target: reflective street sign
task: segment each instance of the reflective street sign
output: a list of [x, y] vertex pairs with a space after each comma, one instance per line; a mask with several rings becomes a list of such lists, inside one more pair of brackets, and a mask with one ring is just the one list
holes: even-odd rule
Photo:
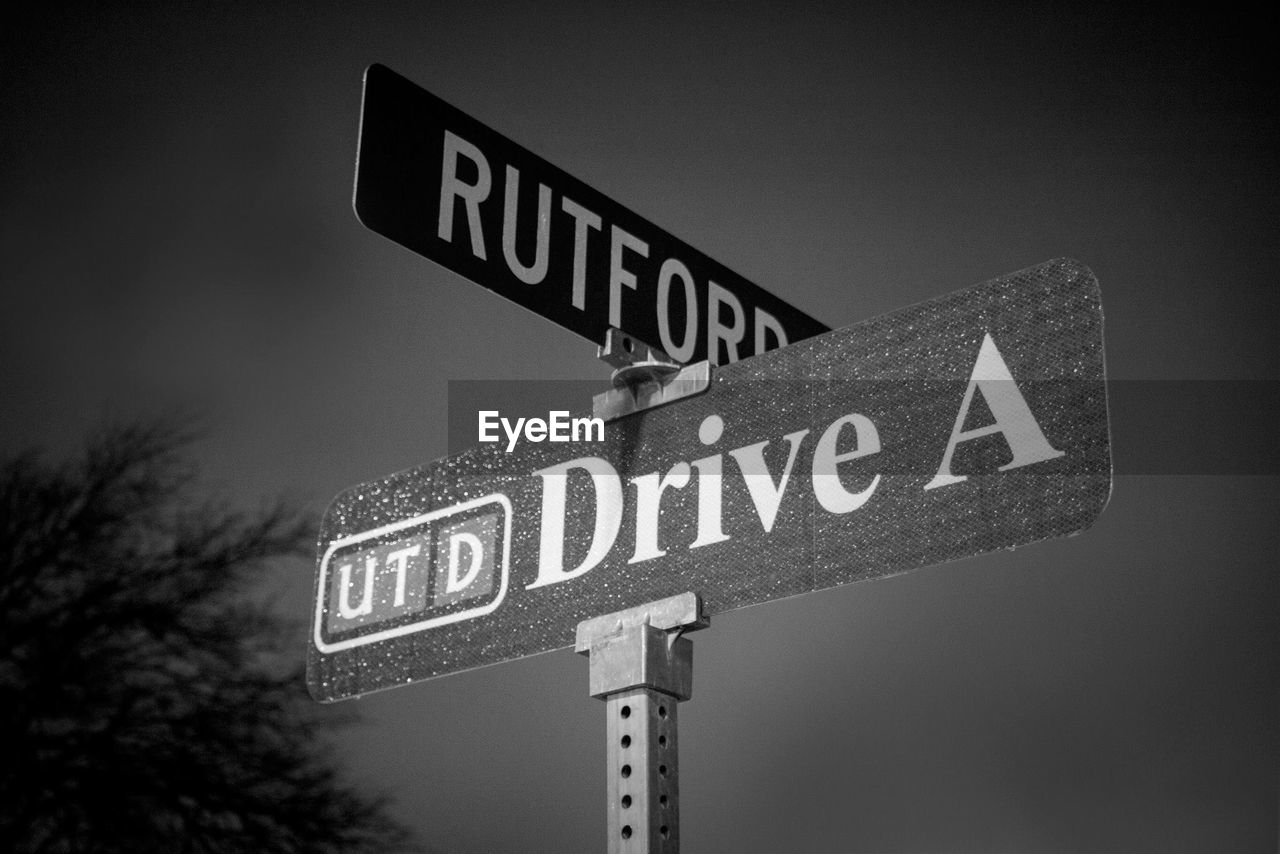
[[829, 331], [827, 327], [568, 174], [379, 64], [366, 70], [354, 202], [356, 214], [367, 227], [600, 345], [608, 328], [615, 327], [660, 348], [680, 363], [709, 360], [721, 365]]
[[1073, 261], [1057, 260], [719, 369], [703, 394], [606, 423], [602, 441], [485, 443], [456, 456], [353, 488], [333, 501], [322, 527], [307, 681], [317, 699], [331, 700], [572, 645], [578, 621], [692, 590], [703, 595], [709, 614], [1078, 532], [1091, 525], [1109, 498], [1111, 479], [1100, 298], [1093, 273]]

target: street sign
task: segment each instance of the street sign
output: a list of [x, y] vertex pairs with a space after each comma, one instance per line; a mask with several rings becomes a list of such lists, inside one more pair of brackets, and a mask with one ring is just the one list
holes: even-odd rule
[[667, 352], [678, 363], [709, 360], [722, 365], [827, 332], [827, 327], [592, 188], [385, 67], [374, 64], [366, 70], [354, 199], [355, 213], [368, 228], [600, 345], [608, 328], [616, 327]]
[[701, 593], [709, 614], [1078, 532], [1091, 525], [1108, 500], [1111, 478], [1100, 297], [1094, 274], [1074, 261], [1057, 260], [715, 370], [705, 393], [606, 423], [602, 441], [485, 443], [456, 456], [353, 488], [336, 498], [322, 523], [308, 675], [312, 695], [327, 701], [572, 645], [579, 621], [688, 591]]

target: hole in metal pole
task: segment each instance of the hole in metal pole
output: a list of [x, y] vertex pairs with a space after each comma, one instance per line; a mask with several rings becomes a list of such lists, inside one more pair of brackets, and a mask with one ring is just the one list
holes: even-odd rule
[[667, 718], [667, 711], [665, 706], [660, 705], [658, 709], [658, 714], [660, 718]]
[[[621, 739], [621, 748], [628, 748], [631, 743], [631, 737], [628, 735], [623, 735]], [[665, 741], [665, 736], [663, 740]]]
[[668, 796], [664, 794], [659, 796], [659, 804], [664, 807], [668, 805]]
[[629, 808], [632, 802], [632, 799], [630, 795], [624, 795], [621, 799], [621, 806], [624, 808]]
[[[660, 735], [658, 741], [660, 747], [665, 747], [667, 743], [667, 739], [665, 735]], [[624, 748], [626, 745], [624, 742]]]
[[625, 718], [629, 717], [631, 713], [631, 709], [629, 705], [622, 706], [620, 711], [621, 717]]
[[621, 771], [621, 776], [624, 778], [628, 778], [631, 773], [631, 766], [628, 764], [622, 766]]
[[622, 838], [627, 839], [631, 838], [632, 833], [631, 826], [627, 825], [622, 828], [621, 832]]
[[667, 765], [663, 764], [659, 766], [659, 776], [665, 777], [667, 773]]
[[669, 827], [663, 824], [660, 828], [660, 832], [661, 836], [665, 839], [669, 837]]

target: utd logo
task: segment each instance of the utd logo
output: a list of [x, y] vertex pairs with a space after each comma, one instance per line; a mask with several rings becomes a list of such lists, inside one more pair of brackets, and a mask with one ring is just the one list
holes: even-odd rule
[[506, 495], [495, 494], [334, 541], [325, 552], [320, 565], [322, 595], [317, 603], [316, 646], [323, 652], [333, 652], [490, 613], [500, 605], [508, 589], [512, 507]]

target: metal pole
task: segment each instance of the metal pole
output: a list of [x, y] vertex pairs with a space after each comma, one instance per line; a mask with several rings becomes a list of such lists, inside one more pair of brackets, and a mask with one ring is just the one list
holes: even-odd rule
[[692, 697], [692, 643], [682, 633], [707, 626], [698, 596], [689, 593], [579, 623], [575, 650], [590, 657], [590, 694], [606, 703], [608, 838], [608, 854], [679, 854], [678, 745], [678, 703]]

